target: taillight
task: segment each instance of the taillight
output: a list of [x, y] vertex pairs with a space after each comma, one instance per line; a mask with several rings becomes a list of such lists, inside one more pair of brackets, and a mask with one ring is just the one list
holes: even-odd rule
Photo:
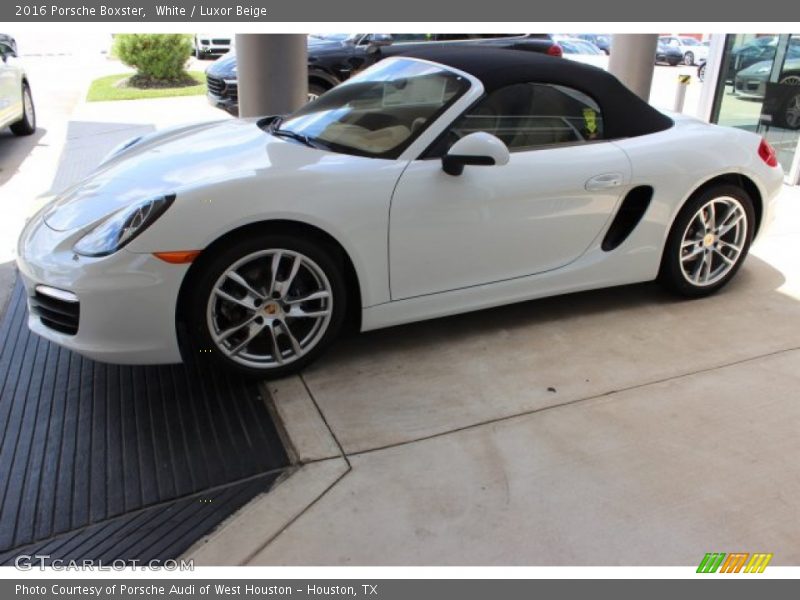
[[552, 44], [547, 50], [547, 54], [553, 56], [558, 57], [562, 57], [563, 55], [563, 51], [560, 45], [556, 44]]
[[763, 161], [770, 167], [778, 167], [778, 161], [776, 153], [774, 149], [763, 137], [758, 148], [758, 154]]

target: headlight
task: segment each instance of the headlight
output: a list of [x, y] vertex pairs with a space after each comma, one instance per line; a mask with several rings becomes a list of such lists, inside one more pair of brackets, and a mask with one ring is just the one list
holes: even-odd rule
[[78, 241], [72, 249], [78, 254], [93, 257], [105, 256], [113, 253], [125, 246], [162, 215], [175, 199], [175, 194], [130, 205], [112, 214]]

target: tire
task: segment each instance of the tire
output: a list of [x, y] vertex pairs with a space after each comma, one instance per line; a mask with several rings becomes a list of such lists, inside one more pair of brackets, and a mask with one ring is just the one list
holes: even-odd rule
[[674, 67], [682, 62], [676, 59], [673, 59], [668, 61], [669, 66]]
[[796, 130], [800, 129], [800, 90], [798, 92], [790, 95], [783, 103], [777, 114], [776, 125], [779, 127], [792, 130]]
[[18, 136], [25, 136], [33, 134], [36, 129], [36, 116], [30, 87], [27, 82], [23, 82], [22, 90], [23, 100], [23, 115], [21, 119], [15, 123], [11, 124], [10, 128], [13, 133]]
[[[245, 376], [267, 379], [279, 378], [298, 372], [318, 357], [341, 330], [347, 311], [348, 294], [343, 274], [342, 261], [338, 251], [324, 243], [284, 234], [258, 234], [224, 247], [205, 259], [201, 257], [187, 297], [192, 299], [186, 312], [190, 342], [189, 349]], [[274, 286], [272, 271], [276, 263], [278, 267]], [[314, 293], [319, 296], [302, 302]], [[270, 287], [276, 295], [269, 295]]]
[[[753, 202], [745, 191], [735, 185], [718, 185], [708, 189], [690, 199], [680, 211], [672, 226], [665, 247], [658, 279], [669, 290], [679, 295], [692, 298], [708, 296], [722, 288], [734, 277], [747, 255], [752, 240], [755, 221]], [[727, 228], [721, 236], [713, 232]], [[712, 202], [714, 208], [713, 213], [708, 207]], [[728, 227], [732, 222], [737, 225]]]
[[328, 89], [315, 83], [308, 83], [308, 101], [310, 102], [316, 99], [327, 91]]
[[697, 73], [698, 80], [702, 82], [704, 81], [705, 75], [706, 63], [702, 63], [698, 68]]
[[787, 75], [782, 78], [778, 83], [785, 85], [800, 86], [800, 74], [790, 74], [792, 75]]
[[693, 52], [689, 51], [685, 53], [684, 58], [684, 64], [687, 66], [693, 66], [694, 64], [694, 57]]

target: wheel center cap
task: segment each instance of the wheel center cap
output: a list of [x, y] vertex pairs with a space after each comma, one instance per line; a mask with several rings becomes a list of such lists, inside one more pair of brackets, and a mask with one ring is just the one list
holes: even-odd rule
[[704, 236], [703, 241], [703, 246], [708, 247], [712, 246], [715, 241], [715, 237], [713, 233], [709, 233]]
[[274, 315], [278, 314], [280, 310], [278, 305], [276, 304], [278, 303], [267, 303], [264, 308], [264, 312], [268, 315]]

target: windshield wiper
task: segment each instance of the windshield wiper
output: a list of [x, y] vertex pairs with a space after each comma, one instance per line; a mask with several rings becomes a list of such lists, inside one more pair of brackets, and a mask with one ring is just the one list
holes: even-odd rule
[[320, 149], [329, 149], [326, 145], [321, 143], [314, 139], [306, 135], [295, 132], [291, 130], [278, 128], [273, 128], [271, 131], [272, 135], [280, 137], [284, 137], [298, 141], [309, 147]]

